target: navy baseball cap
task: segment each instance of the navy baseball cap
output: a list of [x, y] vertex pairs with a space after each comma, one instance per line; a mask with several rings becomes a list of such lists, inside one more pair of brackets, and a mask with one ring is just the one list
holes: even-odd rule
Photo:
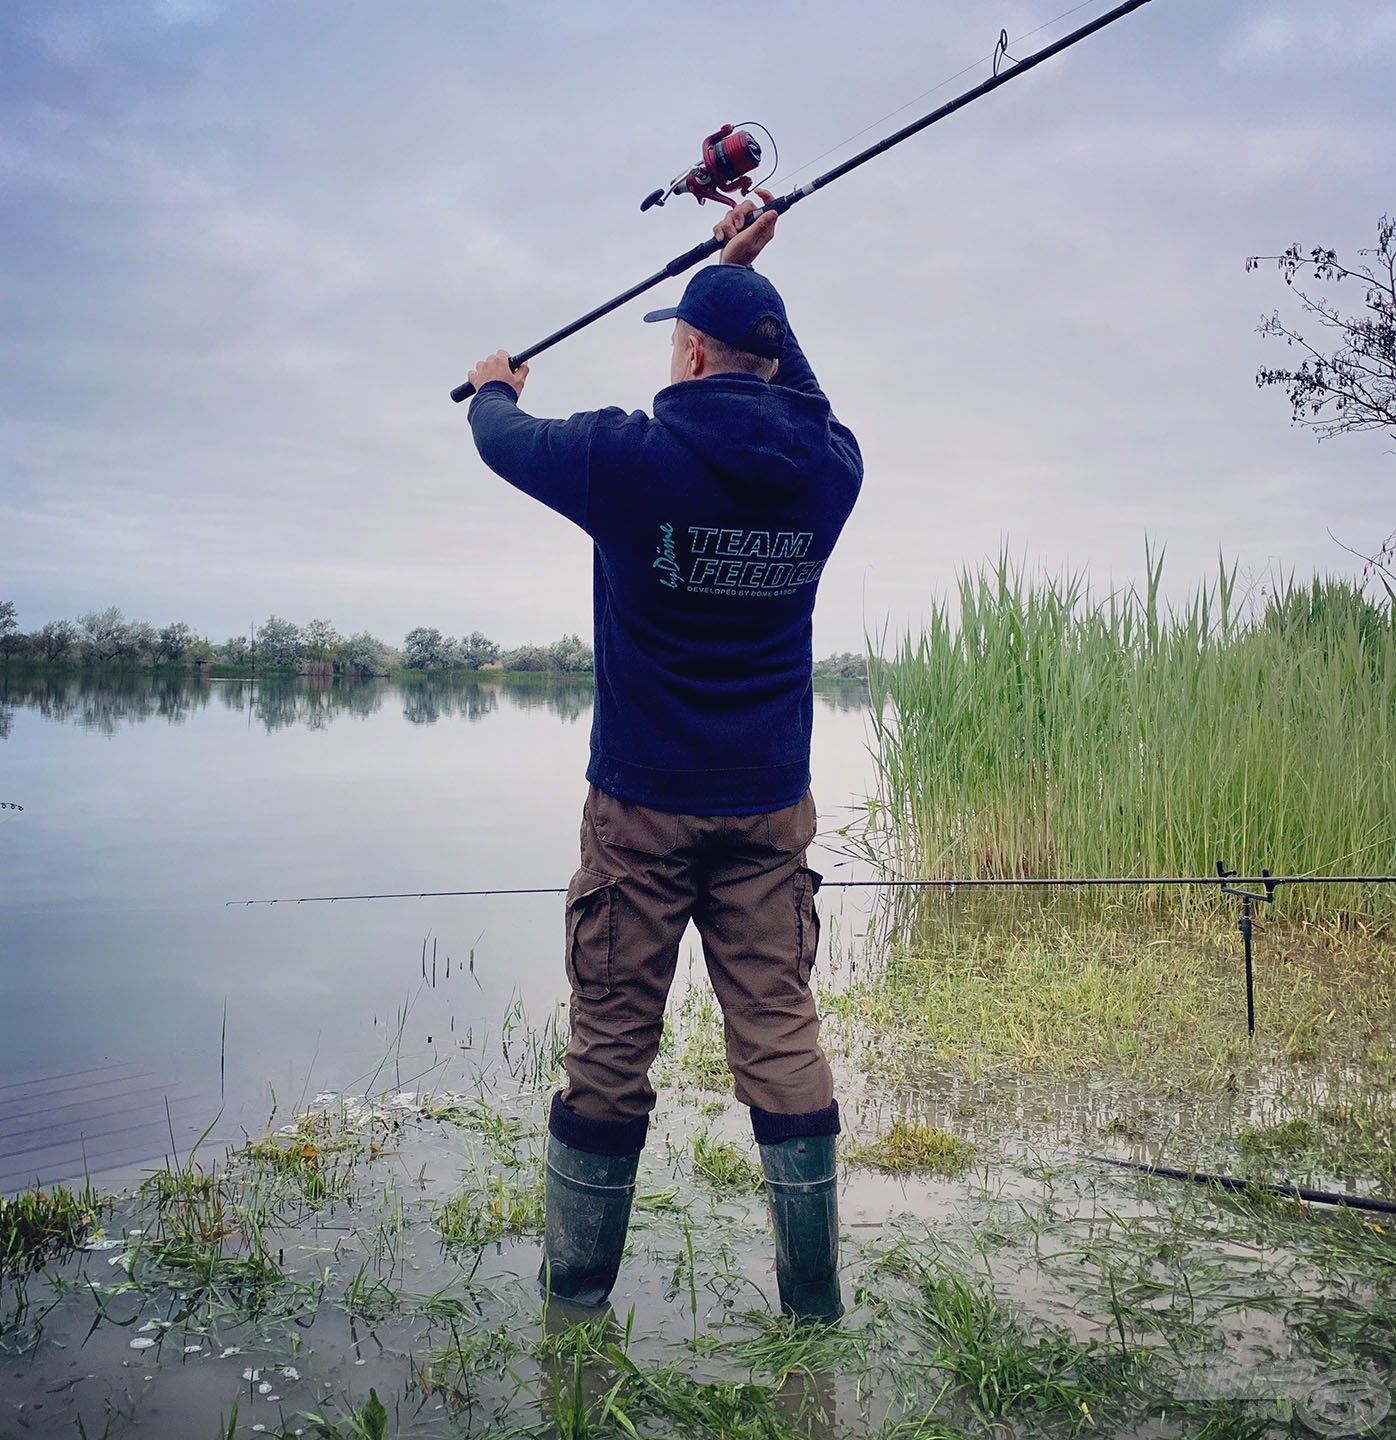
[[[646, 322], [656, 322], [677, 318], [730, 347], [770, 359], [779, 359], [789, 329], [783, 301], [771, 282], [755, 270], [744, 265], [719, 264], [700, 269], [689, 281], [677, 306], [649, 312], [643, 317]], [[759, 321], [773, 318], [779, 325], [779, 338], [774, 342], [759, 339], [755, 333]]]

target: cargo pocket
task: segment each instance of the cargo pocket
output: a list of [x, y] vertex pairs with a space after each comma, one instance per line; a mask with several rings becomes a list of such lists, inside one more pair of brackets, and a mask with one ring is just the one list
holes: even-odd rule
[[614, 894], [618, 881], [599, 872], [583, 868], [574, 875], [568, 889], [566, 905], [566, 970], [573, 992], [584, 1000], [601, 1000], [610, 993], [612, 960], [616, 923]]
[[814, 902], [823, 878], [819, 873], [802, 865], [795, 871], [795, 886], [798, 946], [797, 961], [797, 974], [801, 984], [808, 984], [815, 963], [820, 931], [820, 919]]

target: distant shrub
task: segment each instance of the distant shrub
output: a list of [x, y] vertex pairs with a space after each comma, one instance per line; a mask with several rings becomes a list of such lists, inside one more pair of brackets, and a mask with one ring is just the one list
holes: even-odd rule
[[406, 668], [417, 670], [444, 670], [452, 667], [456, 660], [455, 645], [435, 627], [417, 627], [407, 633], [402, 648], [403, 663]]
[[256, 633], [254, 645], [256, 662], [259, 667], [271, 669], [295, 669], [303, 654], [304, 642], [302, 630], [290, 621], [272, 614]]
[[863, 652], [838, 652], [818, 661], [813, 665], [813, 678], [818, 679], [845, 679], [866, 681], [868, 677], [867, 655]]
[[573, 634], [565, 636], [548, 647], [548, 668], [565, 673], [591, 673], [594, 667], [594, 659], [592, 647], [581, 640], [579, 636]]
[[525, 645], [504, 652], [501, 659], [502, 668], [507, 671], [524, 672], [544, 672], [550, 668], [548, 648], [531, 645]]
[[361, 632], [342, 641], [336, 655], [336, 668], [353, 679], [389, 674], [398, 655], [392, 648], [367, 632]]
[[454, 662], [465, 669], [479, 669], [499, 661], [501, 652], [499, 646], [479, 631], [474, 631], [467, 637], [463, 636], [454, 643]]

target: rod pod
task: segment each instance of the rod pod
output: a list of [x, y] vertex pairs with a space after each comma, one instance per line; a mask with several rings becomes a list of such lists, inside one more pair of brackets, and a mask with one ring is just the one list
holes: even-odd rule
[[[1110, 11], [1007, 68], [801, 186], [777, 198], [753, 214], [752, 221], [768, 213], [783, 214], [796, 203], [1006, 83], [1137, 10], [1150, 0], [1125, 0]], [[666, 280], [683, 273], [722, 249], [722, 242], [714, 237], [673, 258], [661, 269], [510, 358], [512, 370]], [[468, 381], [450, 390], [451, 399], [458, 403], [475, 394], [475, 386]]]

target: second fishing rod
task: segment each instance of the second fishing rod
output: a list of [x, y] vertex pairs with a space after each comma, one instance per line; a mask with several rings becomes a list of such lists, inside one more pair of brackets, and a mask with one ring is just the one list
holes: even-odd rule
[[[782, 214], [802, 200], [924, 130], [1135, 11], [1151, 0], [1127, 0], [1054, 42], [1002, 69], [995, 62], [995, 72], [986, 80], [809, 181], [772, 200], [752, 215], [749, 224], [769, 213]], [[747, 155], [733, 142], [750, 138], [726, 125], [703, 143], [703, 163], [675, 181], [668, 194], [683, 192], [728, 203], [721, 192], [737, 190], [744, 194], [750, 185], [741, 177], [759, 158], [760, 148], [750, 143]], [[724, 242], [712, 237], [670, 260], [664, 267], [509, 358], [514, 369], [667, 280], [680, 275], [720, 251]], [[451, 400], [461, 402], [475, 393], [475, 386], [467, 381], [450, 390]], [[662, 204], [667, 192], [659, 191], [647, 199], [642, 209]]]

